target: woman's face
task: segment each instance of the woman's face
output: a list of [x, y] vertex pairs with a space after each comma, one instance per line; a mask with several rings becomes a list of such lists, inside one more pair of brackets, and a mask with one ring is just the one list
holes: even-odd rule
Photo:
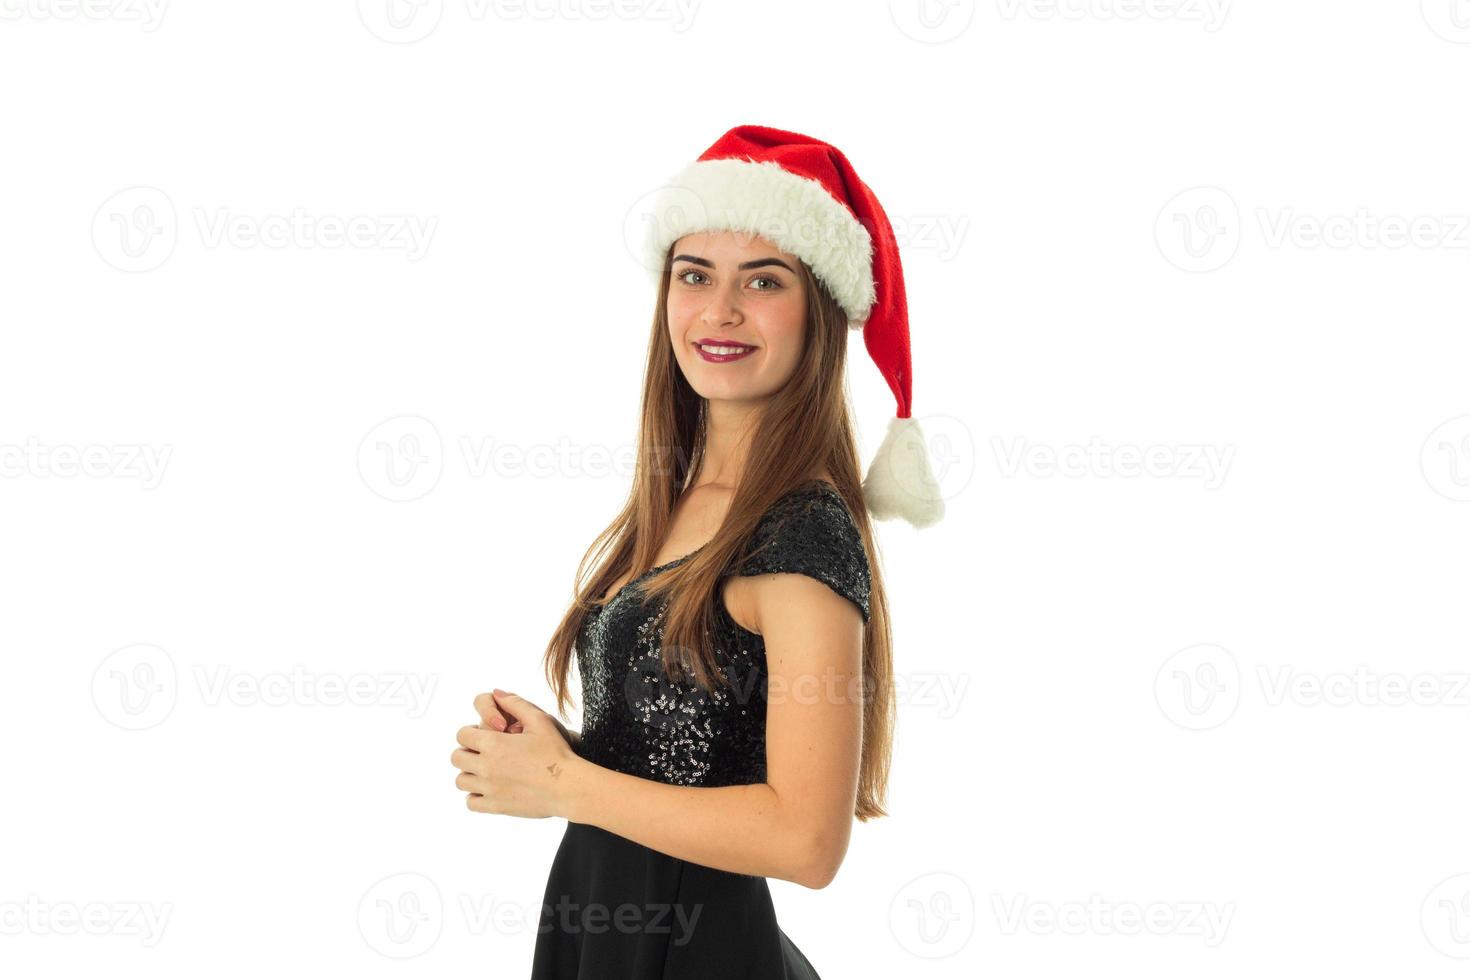
[[[798, 272], [799, 260], [759, 237], [743, 232], [712, 231], [689, 234], [674, 242], [667, 305], [669, 327], [676, 358], [685, 378], [699, 395], [709, 400], [762, 401], [780, 389], [793, 373], [802, 353], [807, 304], [806, 288]], [[733, 347], [754, 348], [738, 357], [708, 348]]]

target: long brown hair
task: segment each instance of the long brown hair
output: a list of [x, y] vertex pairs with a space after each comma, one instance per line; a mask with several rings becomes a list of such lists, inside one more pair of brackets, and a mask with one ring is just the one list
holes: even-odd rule
[[[640, 583], [646, 596], [669, 596], [660, 655], [669, 678], [692, 677], [705, 690], [728, 681], [717, 665], [710, 643], [721, 572], [738, 559], [764, 513], [783, 495], [805, 484], [823, 463], [860, 529], [871, 572], [870, 618], [864, 629], [862, 665], [863, 729], [855, 818], [861, 821], [888, 814], [884, 807], [896, 714], [888, 608], [872, 528], [862, 497], [860, 468], [846, 392], [847, 317], [828, 290], [800, 263], [807, 299], [804, 351], [789, 382], [768, 400], [748, 436], [759, 450], [749, 452], [724, 521], [713, 539], [673, 567]], [[630, 496], [622, 512], [591, 544], [577, 567], [575, 599], [548, 644], [543, 665], [560, 714], [565, 715], [569, 698], [568, 677], [574, 645], [586, 617], [612, 585], [632, 573], [650, 570], [670, 527], [676, 500], [698, 473], [704, 450], [706, 401], [687, 383], [676, 361], [669, 335], [667, 304], [673, 248], [665, 254], [646, 360], [637, 461]], [[585, 570], [597, 563], [589, 579]]]

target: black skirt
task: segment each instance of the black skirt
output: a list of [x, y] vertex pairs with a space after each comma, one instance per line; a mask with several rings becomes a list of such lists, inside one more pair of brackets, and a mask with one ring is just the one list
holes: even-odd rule
[[541, 910], [531, 980], [819, 980], [814, 968], [778, 926], [766, 878], [733, 873], [678, 859], [592, 825], [569, 822], [550, 871]]

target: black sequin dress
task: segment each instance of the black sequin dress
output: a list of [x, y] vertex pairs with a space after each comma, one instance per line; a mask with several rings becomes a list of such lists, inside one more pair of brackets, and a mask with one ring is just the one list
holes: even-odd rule
[[[542, 906], [531, 980], [818, 980], [817, 972], [777, 924], [767, 880], [678, 859], [592, 825], [569, 822], [550, 871]], [[642, 580], [689, 559], [687, 555], [643, 573], [587, 616], [575, 647], [582, 686], [583, 726], [579, 755], [599, 765], [670, 784], [707, 787], [759, 783], [766, 779], [765, 732], [767, 679], [763, 638], [736, 625], [716, 593], [715, 656], [733, 687], [708, 690], [670, 680], [660, 664], [660, 626], [666, 603], [647, 601], [638, 586]], [[814, 577], [857, 605], [865, 623], [870, 619], [870, 568], [861, 535], [842, 496], [831, 483], [816, 479], [784, 495], [764, 514], [743, 555], [724, 575], [790, 572]]]

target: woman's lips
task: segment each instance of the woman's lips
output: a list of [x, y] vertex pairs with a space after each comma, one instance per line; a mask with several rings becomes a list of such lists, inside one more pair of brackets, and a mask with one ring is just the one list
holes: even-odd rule
[[751, 348], [743, 352], [730, 354], [718, 354], [707, 351], [697, 343], [694, 343], [694, 347], [699, 356], [707, 362], [716, 363], [724, 363], [740, 360], [753, 354], [759, 348]]

